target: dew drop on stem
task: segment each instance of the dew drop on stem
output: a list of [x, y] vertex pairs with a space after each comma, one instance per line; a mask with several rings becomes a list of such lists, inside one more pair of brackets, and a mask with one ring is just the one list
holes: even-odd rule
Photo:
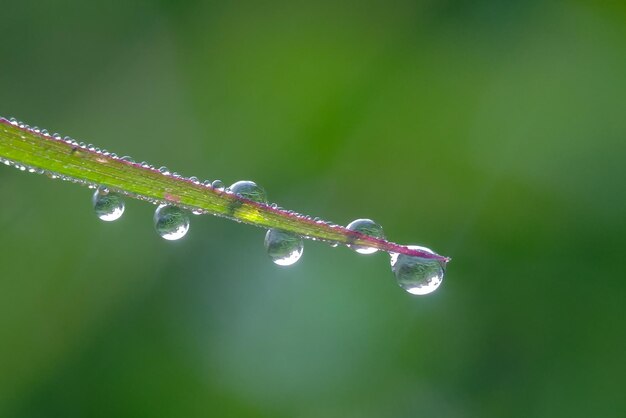
[[154, 221], [155, 229], [161, 237], [167, 240], [177, 240], [185, 236], [189, 229], [190, 224], [189, 217], [185, 211], [179, 207], [163, 204], [156, 209], [154, 216]]
[[[395, 253], [391, 253], [391, 267], [397, 281], [398, 285], [408, 292], [414, 295], [426, 295], [436, 290], [442, 282], [445, 272], [445, 263], [438, 260]], [[415, 250], [419, 250], [435, 254], [432, 250], [419, 246], [409, 245], [408, 248]]]
[[107, 188], [99, 187], [94, 193], [92, 199], [94, 210], [98, 218], [106, 222], [114, 221], [120, 218], [124, 212], [125, 208], [124, 201], [121, 196], [108, 190]]
[[210, 184], [213, 189], [220, 190], [224, 190], [224, 185], [222, 181], [218, 179], [217, 179], [212, 182], [210, 182]]
[[[348, 225], [346, 228], [352, 231], [358, 232], [363, 234], [377, 238], [383, 239], [385, 238], [382, 226], [373, 221], [369, 219], [356, 219]], [[378, 251], [376, 248], [363, 246], [359, 245], [349, 245], [350, 248], [357, 252], [361, 254], [372, 254]]]
[[254, 182], [250, 181], [243, 180], [235, 183], [230, 186], [231, 192], [240, 196], [247, 199], [260, 203], [267, 203], [267, 198], [265, 190]]
[[271, 229], [267, 231], [264, 242], [264, 245], [270, 259], [276, 264], [282, 266], [289, 266], [297, 262], [303, 254], [303, 240], [301, 236], [285, 231], [275, 229]]

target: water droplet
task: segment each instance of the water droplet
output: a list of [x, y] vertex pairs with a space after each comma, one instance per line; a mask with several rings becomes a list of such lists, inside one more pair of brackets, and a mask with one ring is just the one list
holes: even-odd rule
[[170, 173], [169, 169], [167, 167], [163, 166], [158, 169], [159, 172], [165, 175], [169, 175]]
[[[391, 264], [392, 270], [397, 279], [398, 285], [413, 295], [426, 295], [436, 290], [442, 282], [445, 271], [445, 264], [438, 260], [406, 255], [405, 254], [391, 253]], [[433, 253], [433, 251], [427, 248], [418, 246], [408, 246], [408, 248]]]
[[292, 233], [275, 229], [269, 229], [266, 234], [264, 244], [265, 247], [269, 256], [275, 264], [282, 266], [288, 266], [297, 262], [303, 254], [303, 239], [299, 236]]
[[125, 205], [122, 197], [115, 193], [109, 192], [108, 189], [100, 187], [93, 193], [92, 201], [95, 212], [99, 219], [110, 222], [119, 219], [122, 215], [124, 213]]
[[[384, 234], [382, 226], [369, 219], [357, 219], [350, 223], [346, 228], [350, 230], [354, 231], [370, 236], [377, 238], [384, 239]], [[354, 245], [349, 245], [350, 248], [357, 252], [361, 254], [372, 254], [378, 251], [376, 248]]]
[[222, 181], [218, 179], [216, 180], [215, 180], [211, 183], [211, 187], [212, 187], [217, 190], [222, 190], [224, 189], [224, 185]]
[[187, 214], [180, 207], [162, 204], [156, 209], [154, 216], [154, 222], [157, 233], [163, 238], [167, 240], [177, 240], [185, 236], [188, 231], [190, 223]]
[[230, 190], [234, 193], [239, 195], [244, 198], [260, 203], [266, 203], [267, 199], [265, 190], [260, 186], [258, 186], [255, 182], [243, 180], [235, 183], [230, 186]]

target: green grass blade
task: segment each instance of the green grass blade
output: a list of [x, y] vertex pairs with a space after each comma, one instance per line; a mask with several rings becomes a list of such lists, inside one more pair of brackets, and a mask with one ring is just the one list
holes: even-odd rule
[[439, 255], [412, 249], [381, 239], [374, 238], [324, 221], [316, 221], [308, 217], [266, 204], [258, 203], [234, 194], [178, 176], [162, 173], [156, 169], [119, 158], [114, 155], [72, 141], [50, 136], [13, 120], [8, 120], [0, 117], [0, 158], [6, 164], [33, 172], [45, 173], [52, 177], [59, 177], [85, 185], [105, 186], [113, 190], [129, 196], [148, 201], [173, 204], [190, 210], [197, 210], [267, 229], [278, 229], [295, 233], [307, 238], [335, 244], [368, 246], [392, 253], [399, 253], [440, 260], [446, 262], [450, 259]]

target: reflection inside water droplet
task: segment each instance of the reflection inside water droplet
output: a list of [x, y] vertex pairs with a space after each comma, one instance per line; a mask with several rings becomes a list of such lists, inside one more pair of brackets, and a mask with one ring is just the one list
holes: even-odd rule
[[124, 212], [125, 206], [122, 197], [115, 193], [109, 192], [107, 188], [99, 187], [94, 193], [92, 199], [94, 210], [99, 219], [109, 222], [114, 221], [120, 218]]
[[247, 199], [260, 203], [266, 203], [267, 199], [265, 190], [254, 182], [250, 181], [242, 180], [244, 181], [239, 181], [231, 185], [230, 188], [231, 192]]
[[[369, 219], [357, 219], [350, 223], [346, 228], [353, 231], [359, 232], [363, 234], [377, 238], [384, 239], [384, 234], [382, 226]], [[350, 248], [357, 252], [361, 254], [372, 254], [378, 251], [376, 248], [356, 245], [349, 245]]]
[[190, 223], [187, 213], [183, 210], [175, 206], [161, 204], [156, 210], [154, 216], [154, 222], [157, 233], [163, 238], [167, 240], [177, 240], [185, 236], [188, 231]]
[[[403, 254], [391, 253], [391, 264], [392, 270], [397, 280], [398, 285], [413, 295], [426, 295], [436, 290], [442, 282], [445, 271], [445, 264], [438, 260], [406, 255]], [[432, 250], [419, 246], [408, 246], [408, 248], [415, 250], [419, 250], [435, 254]]]
[[225, 186], [224, 185], [222, 181], [218, 179], [217, 179], [212, 182], [210, 182], [211, 187], [217, 190], [223, 190]]
[[264, 245], [269, 256], [275, 264], [282, 266], [288, 266], [297, 262], [303, 254], [303, 238], [292, 233], [275, 229], [271, 229], [267, 231], [265, 238]]

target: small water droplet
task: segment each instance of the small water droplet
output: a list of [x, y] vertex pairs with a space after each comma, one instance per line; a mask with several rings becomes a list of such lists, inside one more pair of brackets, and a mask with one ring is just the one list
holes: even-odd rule
[[120, 218], [124, 212], [125, 206], [122, 197], [115, 193], [109, 192], [108, 189], [100, 187], [94, 193], [92, 199], [94, 210], [99, 219], [109, 222], [114, 221]]
[[217, 190], [222, 190], [224, 189], [224, 185], [222, 181], [218, 179], [217, 179], [210, 183], [211, 187], [212, 187]]
[[161, 173], [165, 175], [169, 175], [170, 173], [169, 169], [167, 167], [163, 166], [162, 166], [157, 170]]
[[[442, 282], [445, 271], [445, 264], [438, 260], [395, 253], [391, 253], [391, 264], [392, 270], [397, 279], [398, 285], [408, 292], [414, 295], [426, 295], [436, 290]], [[433, 253], [433, 251], [425, 247], [411, 245], [407, 247], [414, 250], [420, 250]]]
[[180, 207], [162, 204], [156, 209], [154, 216], [154, 222], [157, 233], [163, 238], [167, 240], [177, 240], [185, 236], [188, 231], [190, 223], [187, 214]]
[[266, 203], [267, 199], [265, 190], [254, 182], [250, 181], [243, 180], [235, 183], [230, 186], [230, 190], [234, 193], [244, 198], [260, 203]]
[[[346, 228], [353, 231], [377, 238], [384, 239], [384, 234], [382, 226], [369, 219], [357, 219], [350, 223]], [[378, 251], [376, 248], [356, 245], [349, 245], [350, 248], [357, 252], [361, 254], [372, 254]]]
[[275, 264], [282, 266], [288, 266], [297, 262], [303, 254], [303, 239], [298, 235], [288, 232], [275, 229], [269, 229], [266, 234], [264, 244], [265, 247], [269, 256]]

